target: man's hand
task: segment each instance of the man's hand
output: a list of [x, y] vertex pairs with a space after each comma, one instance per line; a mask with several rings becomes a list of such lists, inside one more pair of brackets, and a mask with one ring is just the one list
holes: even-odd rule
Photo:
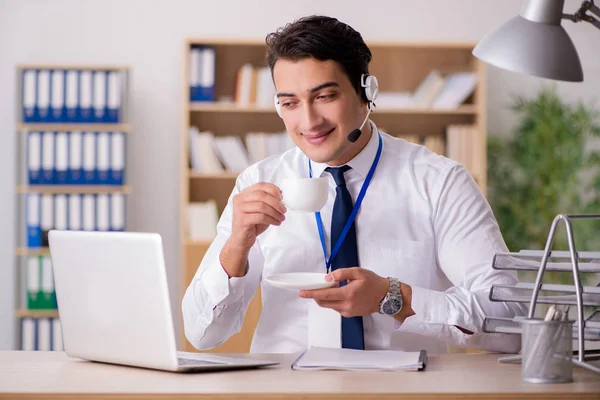
[[281, 190], [276, 186], [270, 183], [260, 182], [245, 189], [233, 197], [232, 234], [225, 244], [220, 254], [221, 264], [230, 277], [243, 277], [247, 272], [247, 259], [250, 249], [254, 244], [257, 237], [271, 225], [280, 225], [285, 219], [284, 214], [287, 210], [281, 201], [282, 197]]
[[380, 276], [369, 270], [358, 267], [352, 268], [342, 268], [334, 271], [327, 275], [326, 279], [338, 282], [347, 280], [347, 284], [343, 286], [324, 289], [310, 290], [299, 291], [299, 295], [304, 298], [312, 298], [317, 302], [319, 306], [333, 309], [339, 312], [343, 317], [363, 316], [378, 312], [380, 303], [386, 295], [389, 289], [389, 280]]

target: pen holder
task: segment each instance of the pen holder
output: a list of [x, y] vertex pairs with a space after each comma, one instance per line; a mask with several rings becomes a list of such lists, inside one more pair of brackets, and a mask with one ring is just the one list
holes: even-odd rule
[[572, 330], [574, 321], [546, 321], [539, 319], [524, 319], [520, 321], [522, 328], [522, 379], [527, 382], [536, 383], [559, 383], [572, 382]]

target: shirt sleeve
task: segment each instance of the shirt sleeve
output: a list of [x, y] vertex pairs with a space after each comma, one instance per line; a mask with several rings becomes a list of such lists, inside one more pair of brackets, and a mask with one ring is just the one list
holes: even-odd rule
[[187, 288], [182, 301], [182, 312], [186, 337], [193, 346], [199, 350], [210, 349], [220, 345], [241, 329], [247, 308], [258, 287], [261, 278], [264, 260], [257, 240], [254, 246], [250, 249], [248, 260], [249, 267], [248, 272], [244, 277], [235, 277], [229, 278], [220, 262], [220, 253], [231, 233], [233, 204], [231, 199], [245, 187], [250, 185], [250, 180], [248, 174], [244, 172], [238, 179], [227, 204], [217, 225], [217, 235], [205, 254], [192, 281]]
[[[434, 228], [438, 265], [454, 286], [443, 292], [413, 286], [411, 305], [415, 315], [407, 318], [403, 324], [395, 320], [395, 329], [414, 332], [435, 337], [455, 346], [511, 353], [519, 352], [520, 345], [520, 337], [515, 335], [483, 333], [482, 328], [485, 317], [497, 317], [510, 318], [526, 314], [526, 306], [518, 303], [493, 302], [489, 300], [489, 292], [492, 284], [515, 284], [517, 279], [516, 271], [501, 271], [492, 269], [492, 261], [495, 253], [508, 251], [491, 208], [475, 182], [463, 167], [457, 164], [452, 167], [439, 183], [437, 189], [433, 194], [433, 212], [432, 221]], [[473, 335], [463, 333], [456, 325], [474, 333]]]

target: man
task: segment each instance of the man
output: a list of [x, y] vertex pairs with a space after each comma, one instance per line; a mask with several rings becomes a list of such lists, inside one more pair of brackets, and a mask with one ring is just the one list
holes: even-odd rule
[[[373, 81], [367, 77], [371, 53], [358, 32], [333, 18], [314, 16], [298, 20], [267, 36], [267, 59], [277, 92], [278, 111], [296, 147], [280, 156], [271, 157], [247, 168], [239, 177], [218, 225], [218, 233], [186, 292], [182, 304], [186, 336], [195, 347], [205, 350], [219, 345], [241, 329], [245, 311], [263, 277], [282, 272], [326, 272], [326, 264], [341, 235], [339, 250], [331, 263], [330, 278], [338, 283], [334, 288], [293, 292], [262, 283], [263, 310], [251, 346], [251, 352], [300, 352], [308, 347], [308, 309], [316, 305], [340, 313], [342, 347], [365, 349], [427, 350], [433, 353], [446, 353], [448, 345], [507, 352], [518, 352], [519, 337], [481, 333], [484, 316], [511, 317], [525, 313], [522, 305], [489, 302], [488, 295], [492, 283], [514, 284], [517, 278], [512, 272], [492, 270], [491, 263], [494, 252], [507, 250], [492, 211], [472, 178], [461, 165], [418, 146], [378, 131], [373, 122], [366, 123], [357, 138], [355, 130], [368, 120]], [[285, 177], [329, 177], [331, 195], [319, 214], [286, 212], [278, 185]], [[353, 207], [358, 209], [344, 237], [342, 230]]]

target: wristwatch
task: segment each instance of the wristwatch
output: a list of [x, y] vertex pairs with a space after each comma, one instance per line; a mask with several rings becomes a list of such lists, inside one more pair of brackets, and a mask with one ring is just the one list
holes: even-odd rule
[[400, 281], [394, 278], [388, 277], [390, 284], [389, 289], [387, 294], [380, 304], [380, 308], [379, 313], [386, 315], [393, 316], [399, 313], [402, 308], [403, 304], [400, 288]]

